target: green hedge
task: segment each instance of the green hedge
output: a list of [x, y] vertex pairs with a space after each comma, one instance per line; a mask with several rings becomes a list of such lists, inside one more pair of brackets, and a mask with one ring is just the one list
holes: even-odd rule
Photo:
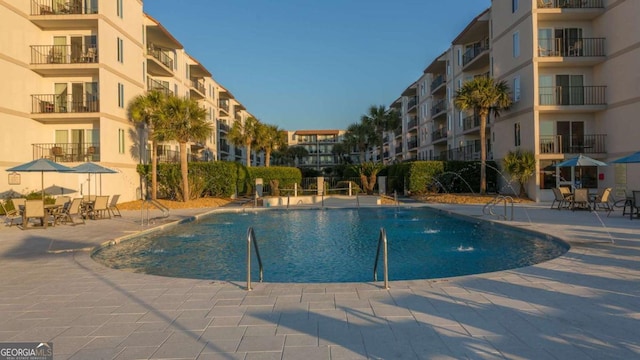
[[[396, 191], [401, 194], [405, 188], [412, 194], [423, 194], [430, 191], [434, 191], [454, 193], [460, 193], [479, 192], [480, 182], [480, 161], [415, 161], [391, 165], [387, 168], [386, 173], [388, 177], [388, 187], [390, 191]], [[495, 185], [497, 181], [497, 164], [493, 161], [487, 161], [487, 191], [495, 191]]]
[[[230, 197], [236, 193], [241, 194], [245, 194], [250, 193], [251, 189], [250, 184], [250, 177], [246, 167], [239, 163], [231, 162], [218, 161], [216, 162], [197, 162], [189, 163], [189, 181], [191, 192], [191, 198], [207, 196], [216, 197]], [[176, 199], [181, 190], [181, 181], [180, 164], [162, 163], [158, 165], [158, 197]], [[151, 165], [138, 165], [137, 172], [147, 179], [147, 186], [151, 185], [150, 173]]]
[[296, 183], [300, 185], [302, 178], [302, 174], [300, 169], [292, 167], [250, 167], [248, 170], [250, 181], [250, 186], [253, 187], [256, 178], [262, 178], [264, 185], [270, 188], [270, 180], [278, 180], [278, 189], [292, 189]]
[[[253, 194], [255, 179], [261, 177], [266, 185], [271, 180], [279, 180], [279, 188], [293, 188], [293, 184], [301, 182], [302, 177], [299, 169], [290, 167], [246, 167], [240, 163], [232, 162], [217, 161], [215, 162], [197, 162], [189, 163], [189, 172], [190, 198], [196, 198], [205, 196], [216, 197], [230, 197], [236, 193], [240, 195], [249, 195]], [[162, 163], [158, 165], [158, 197], [174, 199], [181, 198], [181, 179], [180, 164]], [[148, 186], [150, 186], [150, 165], [138, 165], [138, 173], [147, 179]]]

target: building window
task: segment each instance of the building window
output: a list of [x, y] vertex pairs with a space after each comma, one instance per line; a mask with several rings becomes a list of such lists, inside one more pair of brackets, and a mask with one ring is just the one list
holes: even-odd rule
[[514, 125], [514, 144], [517, 148], [518, 147], [521, 145], [521, 138], [520, 123], [518, 122], [517, 121]]
[[117, 40], [117, 61], [121, 63], [123, 63], [123, 39], [122, 39], [118, 37]]
[[120, 155], [125, 153], [125, 133], [124, 129], [118, 129], [118, 147]]
[[521, 93], [520, 80], [520, 76], [516, 76], [513, 80], [513, 102], [518, 102], [520, 99]]
[[124, 84], [120, 83], [118, 83], [118, 107], [123, 108], [124, 108]]
[[515, 32], [514, 34], [513, 32], [513, 57], [515, 58], [519, 57], [520, 53], [520, 47], [519, 36], [519, 32]]
[[123, 0], [117, 0], [117, 16], [121, 18], [123, 18]]
[[518, 10], [519, 4], [519, 0], [512, 0], [512, 13], [514, 13]]

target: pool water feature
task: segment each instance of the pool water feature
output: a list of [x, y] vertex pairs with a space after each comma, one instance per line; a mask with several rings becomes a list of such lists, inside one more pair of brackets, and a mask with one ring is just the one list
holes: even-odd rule
[[[290, 210], [276, 210], [236, 213], [215, 213], [200, 220], [176, 226], [164, 232], [150, 234], [99, 249], [93, 254], [93, 258], [109, 267], [163, 276], [232, 281], [246, 280], [246, 258], [247, 228], [254, 228], [264, 268], [264, 281], [269, 282], [313, 283], [318, 282], [372, 282], [374, 261], [380, 228], [384, 228], [387, 234], [389, 253], [389, 280], [431, 279], [497, 271], [522, 267], [545, 261], [564, 254], [569, 248], [565, 243], [535, 234], [484, 221], [470, 221], [428, 208], [362, 208], [358, 209]], [[254, 265], [252, 278], [257, 279], [258, 268]]]

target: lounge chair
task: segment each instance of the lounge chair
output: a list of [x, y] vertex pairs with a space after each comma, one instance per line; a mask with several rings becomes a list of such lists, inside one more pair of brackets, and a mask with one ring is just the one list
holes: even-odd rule
[[15, 199], [11, 199], [13, 205], [15, 210], [16, 210], [19, 215], [22, 215], [26, 203], [26, 199], [24, 198], [13, 198]]
[[113, 217], [122, 217], [120, 211], [117, 206], [118, 201], [120, 196], [118, 193], [117, 195], [113, 195], [109, 203], [108, 208], [109, 212], [111, 213]]
[[25, 229], [27, 228], [29, 223], [29, 219], [35, 218], [36, 219], [40, 219], [43, 228], [47, 228], [48, 219], [48, 215], [44, 207], [44, 202], [41, 200], [26, 200], [22, 228]]
[[589, 196], [588, 189], [586, 188], [579, 188], [581, 189], [576, 189], [573, 195], [573, 199], [571, 201], [571, 209], [574, 210], [577, 208], [585, 209], [589, 210], [590, 209], [589, 200]]
[[70, 202], [70, 197], [68, 196], [60, 196], [55, 199], [55, 203], [54, 204], [59, 206], [63, 206], [69, 202]]
[[14, 220], [18, 219], [22, 219], [22, 215], [18, 213], [19, 212], [15, 209], [7, 210], [7, 207], [1, 202], [0, 201], [0, 206], [2, 209], [5, 216], [5, 223], [6, 221], [7, 220], [11, 220], [9, 224], [9, 227], [13, 225]]
[[65, 223], [69, 222], [73, 225], [79, 224], [79, 222], [75, 222], [73, 218], [76, 217], [81, 220], [81, 224], [85, 224], [85, 222], [80, 211], [82, 200], [81, 198], [75, 198], [69, 203], [63, 209], [60, 213], [59, 218], [60, 222]]

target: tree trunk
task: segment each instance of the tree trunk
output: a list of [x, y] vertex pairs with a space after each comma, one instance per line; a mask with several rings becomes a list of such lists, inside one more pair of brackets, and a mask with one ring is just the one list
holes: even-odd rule
[[480, 194], [482, 195], [486, 194], [486, 160], [487, 156], [486, 139], [486, 132], [487, 118], [488, 114], [484, 113], [480, 113], [480, 139], [481, 145], [480, 143], [481, 154], [480, 183]]
[[188, 175], [188, 160], [186, 148], [186, 143], [180, 141], [179, 145], [180, 151], [180, 165], [182, 177], [183, 198], [183, 202], [187, 202], [190, 198], [189, 190]]
[[251, 167], [251, 145], [252, 144], [249, 143], [245, 144], [246, 156], [246, 165], [247, 167]]
[[[154, 140], [152, 140], [151, 159], [151, 199], [156, 200], [157, 196], [157, 142]], [[149, 137], [152, 137], [153, 133], [152, 130], [149, 130]]]
[[265, 152], [265, 167], [269, 167], [270, 165], [271, 150], [270, 149], [266, 149]]
[[369, 184], [368, 183], [368, 177], [366, 175], [362, 174], [361, 173], [360, 177], [362, 184], [363, 189], [368, 193]]
[[375, 186], [377, 179], [377, 174], [370, 174], [368, 182], [369, 188], [367, 188], [367, 194], [369, 195], [373, 195]]

